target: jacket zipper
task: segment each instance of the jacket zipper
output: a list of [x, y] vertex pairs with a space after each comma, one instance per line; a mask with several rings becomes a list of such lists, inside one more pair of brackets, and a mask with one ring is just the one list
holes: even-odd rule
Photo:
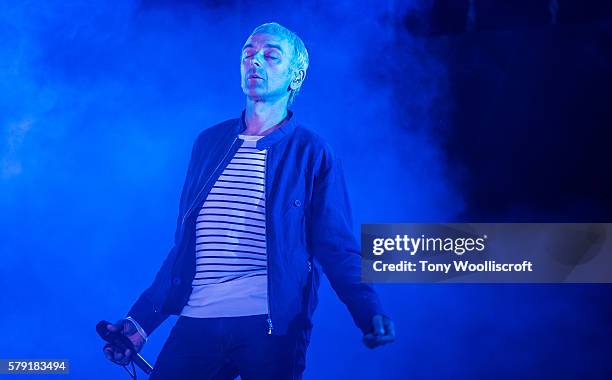
[[266, 160], [264, 170], [265, 189], [266, 221], [266, 247], [267, 269], [266, 273], [267, 279], [267, 320], [268, 330], [267, 334], [272, 335], [273, 325], [271, 317], [270, 298], [270, 280], [269, 271], [270, 267], [269, 246], [268, 242], [269, 240], [269, 231], [267, 227], [269, 223], [268, 199], [269, 189], [268, 172], [270, 157], [271, 150], [269, 146], [266, 155]]
[[204, 185], [200, 190], [194, 199], [192, 203], [188, 209], [185, 213], [182, 219], [181, 225], [185, 225], [184, 224], [187, 218], [193, 210], [196, 204], [198, 199], [202, 193], [208, 186], [211, 179], [218, 170], [221, 165], [226, 161], [227, 157], [232, 150], [235, 144], [239, 137], [235, 136], [233, 141], [229, 148], [226, 152], [222, 160], [218, 164], [206, 181]]

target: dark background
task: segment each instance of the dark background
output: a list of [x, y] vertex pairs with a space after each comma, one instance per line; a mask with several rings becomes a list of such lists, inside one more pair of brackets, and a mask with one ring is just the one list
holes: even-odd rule
[[[448, 97], [453, 98], [451, 110], [433, 123], [442, 135], [444, 150], [449, 161], [461, 168], [459, 177], [467, 207], [461, 215], [465, 220], [506, 221], [610, 221], [612, 206], [611, 188], [612, 156], [609, 145], [612, 113], [612, 43], [612, 5], [605, 1], [475, 1], [473, 10], [474, 18], [470, 23], [468, 15], [469, 1], [431, 1], [431, 8], [405, 14], [398, 29], [398, 41], [415, 36], [425, 39], [430, 51], [444, 61], [448, 70]], [[411, 116], [410, 102], [399, 102], [407, 124]], [[448, 107], [447, 97], [440, 97], [437, 104], [443, 109]], [[401, 86], [397, 93], [399, 99], [405, 99]], [[552, 11], [557, 3], [555, 17]]]

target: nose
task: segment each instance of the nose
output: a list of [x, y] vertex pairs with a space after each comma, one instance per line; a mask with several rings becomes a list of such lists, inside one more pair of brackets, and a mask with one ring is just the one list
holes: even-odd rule
[[253, 71], [258, 71], [260, 70], [262, 65], [261, 62], [256, 59], [252, 58], [247, 60], [246, 60], [244, 64], [245, 70], [248, 74], [249, 73]]
[[254, 56], [252, 62], [255, 66], [260, 67], [262, 66], [261, 61], [263, 58], [263, 53], [262, 51], [258, 51]]
[[254, 69], [258, 71], [262, 68], [263, 64], [263, 52], [259, 51], [244, 60], [245, 68], [248, 72], [249, 71]]
[[261, 67], [264, 60], [264, 54], [263, 50], [258, 50], [252, 55], [251, 59], [251, 63], [259, 67]]

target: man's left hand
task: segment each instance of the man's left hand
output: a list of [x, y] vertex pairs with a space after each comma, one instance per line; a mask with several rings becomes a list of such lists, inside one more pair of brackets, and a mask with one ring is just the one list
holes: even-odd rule
[[372, 318], [373, 332], [363, 335], [363, 342], [367, 347], [372, 349], [385, 344], [393, 342], [395, 339], [395, 330], [393, 321], [387, 317], [382, 315], [376, 315]]

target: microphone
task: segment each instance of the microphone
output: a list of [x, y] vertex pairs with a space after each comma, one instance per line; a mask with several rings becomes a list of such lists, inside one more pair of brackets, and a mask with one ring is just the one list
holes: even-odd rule
[[119, 350], [124, 351], [129, 348], [132, 353], [130, 357], [134, 364], [147, 374], [152, 374], [153, 369], [149, 363], [136, 352], [132, 343], [127, 337], [119, 332], [113, 332], [108, 329], [107, 325], [112, 323], [102, 320], [96, 326], [96, 330], [102, 339], [119, 349]]

